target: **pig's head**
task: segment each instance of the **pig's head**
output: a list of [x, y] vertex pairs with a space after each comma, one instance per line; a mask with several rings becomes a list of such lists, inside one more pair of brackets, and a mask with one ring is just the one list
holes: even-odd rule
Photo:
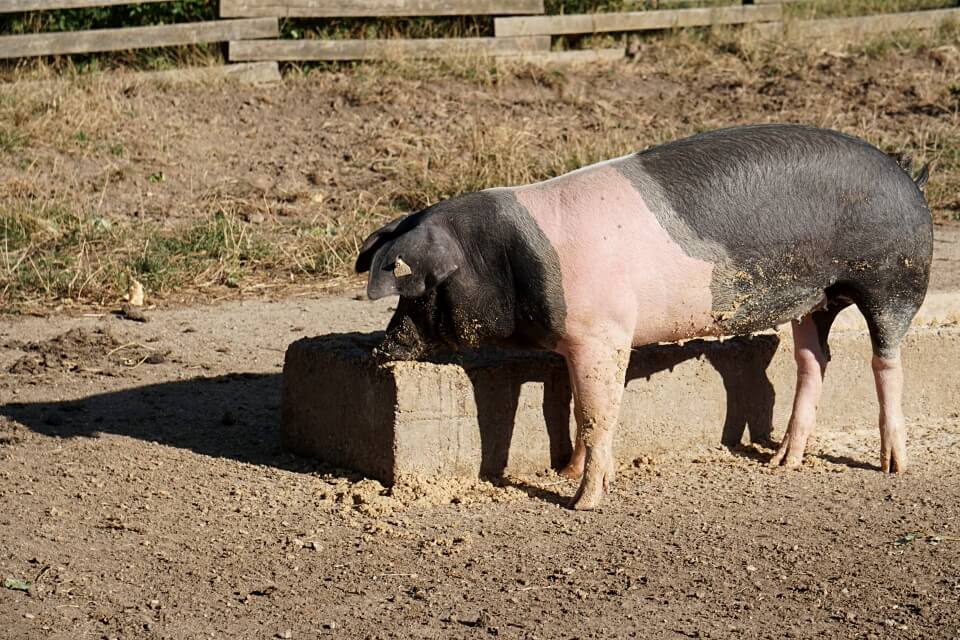
[[475, 347], [489, 342], [514, 346], [551, 348], [563, 326], [565, 314], [557, 255], [527, 212], [510, 192], [493, 190], [459, 196], [390, 223], [370, 235], [362, 245], [356, 264], [357, 273], [369, 272], [367, 292], [371, 300], [395, 294], [401, 296], [377, 355], [382, 360], [415, 359], [441, 347]]
[[362, 245], [356, 264], [357, 273], [369, 272], [367, 291], [369, 298], [373, 300], [392, 295], [399, 295], [400, 299], [395, 315], [389, 323], [384, 341], [377, 351], [377, 356], [383, 360], [415, 359], [441, 346], [457, 342], [451, 334], [450, 310], [437, 290], [465, 264], [465, 257], [460, 243], [454, 232], [442, 220], [430, 217], [421, 212], [394, 221], [371, 234]]

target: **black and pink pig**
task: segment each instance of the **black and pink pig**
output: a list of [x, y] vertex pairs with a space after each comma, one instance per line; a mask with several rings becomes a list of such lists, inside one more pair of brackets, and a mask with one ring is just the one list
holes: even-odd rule
[[474, 347], [486, 343], [556, 351], [567, 360], [578, 428], [572, 457], [562, 474], [583, 478], [571, 505], [577, 509], [595, 508], [614, 476], [613, 440], [631, 347], [698, 337], [747, 334], [792, 321], [797, 378], [793, 410], [783, 441], [770, 464], [799, 465], [814, 427], [828, 355], [827, 341], [831, 324], [842, 309], [854, 303], [866, 319], [873, 346], [872, 366], [878, 395], [882, 470], [897, 472], [906, 468], [900, 344], [927, 291], [932, 252], [932, 219], [921, 191], [926, 169], [914, 180], [899, 162], [859, 139], [836, 132], [798, 125], [756, 125], [704, 133], [526, 186], [490, 189], [457, 197], [394, 221], [370, 235], [361, 248], [355, 270], [369, 273], [368, 297], [401, 296], [378, 354], [385, 359], [414, 359], [439, 347]]

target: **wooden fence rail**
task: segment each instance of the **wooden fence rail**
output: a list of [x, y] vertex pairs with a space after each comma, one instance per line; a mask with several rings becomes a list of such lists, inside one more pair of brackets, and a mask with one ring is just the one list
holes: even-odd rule
[[[220, 19], [204, 22], [68, 32], [0, 36], [0, 59], [47, 55], [77, 54], [228, 41], [229, 61], [366, 60], [402, 57], [488, 56], [573, 60], [609, 59], [623, 55], [623, 47], [592, 53], [550, 51], [551, 35], [612, 33], [720, 25], [744, 24], [762, 36], [807, 39], [853, 38], [908, 29], [929, 29], [960, 20], [960, 8], [918, 11], [858, 17], [805, 20], [784, 20], [782, 4], [798, 0], [759, 0], [716, 7], [570, 15], [543, 15], [544, 0], [220, 0]], [[279, 18], [338, 18], [458, 15], [493, 16], [495, 37], [343, 40], [279, 40]], [[168, 0], [0, 0], [0, 13], [161, 2]]]
[[573, 15], [495, 18], [495, 32], [497, 36], [553, 35], [633, 31], [728, 24], [778, 21], [782, 19], [782, 8], [778, 5], [756, 6], [743, 6], [736, 5], [721, 7], [663, 10]]
[[936, 10], [928, 10], [847, 18], [837, 18], [796, 21], [785, 25], [787, 35], [800, 39], [821, 38], [825, 39], [850, 38], [888, 33], [905, 30], [932, 29], [951, 23], [960, 24], [960, 7]]
[[86, 8], [110, 6], [129, 4], [140, 4], [166, 2], [170, 0], [128, 0], [0, 0], [0, 13], [24, 12], [31, 11]]
[[500, 38], [489, 37], [368, 40], [268, 40], [231, 42], [229, 46], [229, 57], [231, 61], [253, 61], [262, 60], [297, 61], [373, 60], [377, 59], [481, 56], [514, 56], [529, 52], [549, 52], [550, 42], [549, 36], [534, 37]]
[[224, 20], [141, 27], [17, 35], [0, 37], [0, 59], [47, 55], [76, 54], [229, 41], [251, 38], [264, 38], [277, 37], [279, 33], [278, 19], [274, 18]]
[[544, 10], [543, 0], [324, 0], [220, 0], [220, 17], [262, 17], [266, 16], [319, 18], [441, 16], [478, 15], [542, 14]]

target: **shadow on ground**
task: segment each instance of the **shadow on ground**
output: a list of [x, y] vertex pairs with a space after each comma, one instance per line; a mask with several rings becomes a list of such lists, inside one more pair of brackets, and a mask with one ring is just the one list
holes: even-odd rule
[[[779, 338], [773, 334], [734, 338], [721, 342], [713, 340], [694, 340], [681, 345], [652, 345], [633, 349], [625, 383], [640, 379], [649, 379], [656, 374], [671, 370], [684, 362], [704, 358], [720, 374], [726, 393], [726, 413], [723, 425], [717, 425], [721, 444], [737, 452], [741, 443], [748, 442], [769, 446], [775, 397], [774, 387], [767, 375], [767, 369], [779, 346]], [[571, 424], [571, 389], [566, 368], [558, 355], [551, 367], [512, 366], [510, 377], [487, 367], [466, 368], [473, 386], [481, 439], [481, 475], [501, 478], [507, 469], [522, 386], [529, 381], [543, 384], [543, 410], [550, 447], [551, 466], [558, 469], [566, 464], [572, 451]], [[553, 503], [565, 504], [567, 499], [558, 493], [543, 489], [514, 478], [509, 478], [504, 481], [534, 497]], [[695, 402], [697, 398], [682, 398], [680, 402]]]
[[[772, 417], [775, 394], [766, 372], [780, 342], [775, 335], [729, 339], [723, 342], [698, 340], [681, 345], [652, 345], [634, 349], [626, 375], [627, 384], [638, 379], [646, 379], [675, 367], [689, 360], [706, 359], [721, 376], [726, 393], [726, 414], [720, 435], [720, 444], [733, 446], [745, 441], [768, 445], [772, 428]], [[512, 366], [510, 377], [488, 367], [467, 367], [467, 373], [473, 383], [482, 443], [482, 474], [498, 476], [506, 469], [522, 385], [530, 381], [544, 384], [543, 411], [550, 441], [551, 463], [556, 467], [566, 463], [572, 450], [570, 434], [571, 387], [561, 358], [557, 356], [549, 366]], [[697, 398], [683, 398], [681, 402], [694, 402]]]
[[280, 449], [279, 426], [281, 374], [236, 374], [168, 382], [94, 395], [72, 401], [29, 403], [10, 403], [0, 407], [0, 413], [38, 433], [57, 438], [95, 437], [102, 433], [116, 434], [191, 450], [199, 454], [294, 470], [322, 470], [327, 467], [293, 455]]
[[[282, 375], [237, 373], [216, 377], [162, 383], [90, 396], [68, 402], [8, 404], [0, 407], [1, 413], [38, 433], [53, 437], [94, 437], [100, 433], [111, 433], [191, 450], [199, 454], [300, 471], [323, 470], [353, 476], [325, 463], [315, 463], [282, 450], [280, 436]], [[658, 345], [635, 349], [627, 373], [628, 382], [668, 370], [688, 360], [704, 358], [720, 373], [727, 395], [725, 420], [719, 433], [721, 443], [734, 447], [744, 440], [766, 444], [769, 440], [775, 391], [765, 372], [778, 346], [777, 336], [756, 336], [725, 341], [693, 341], [683, 345]], [[542, 354], [524, 360], [524, 366], [510, 366], [510, 376], [504, 376], [496, 367], [464, 365], [473, 385], [481, 439], [481, 476], [500, 478], [507, 468], [521, 388], [528, 381], [544, 383], [543, 409], [550, 443], [550, 457], [553, 467], [565, 465], [572, 449], [570, 426], [571, 390], [561, 358]], [[341, 334], [316, 340], [345, 339], [366, 345], [374, 343], [379, 334]], [[559, 494], [523, 486], [538, 498], [550, 501], [563, 501]], [[356, 402], [344, 388], [335, 393], [356, 412]], [[330, 462], [344, 466], [344, 460], [332, 455]], [[467, 362], [458, 357], [437, 362]], [[391, 418], [377, 413], [377, 420]]]

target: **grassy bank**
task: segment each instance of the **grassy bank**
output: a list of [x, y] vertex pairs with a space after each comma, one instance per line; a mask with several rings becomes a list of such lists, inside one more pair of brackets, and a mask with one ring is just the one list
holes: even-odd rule
[[674, 34], [643, 43], [634, 63], [571, 69], [496, 66], [481, 61], [358, 65], [320, 73], [292, 68], [281, 88], [157, 86], [101, 77], [84, 77], [52, 87], [26, 85], [0, 92], [0, 307], [9, 311], [63, 304], [114, 305], [133, 278], [142, 282], [154, 302], [217, 297], [327, 283], [349, 274], [359, 241], [377, 224], [449, 196], [493, 186], [530, 182], [701, 130], [748, 122], [794, 121], [837, 128], [863, 137], [887, 151], [908, 150], [917, 161], [934, 164], [927, 194], [938, 222], [960, 220], [960, 37], [948, 29], [928, 39], [911, 36], [863, 43], [844, 52], [746, 40], [734, 30]]

